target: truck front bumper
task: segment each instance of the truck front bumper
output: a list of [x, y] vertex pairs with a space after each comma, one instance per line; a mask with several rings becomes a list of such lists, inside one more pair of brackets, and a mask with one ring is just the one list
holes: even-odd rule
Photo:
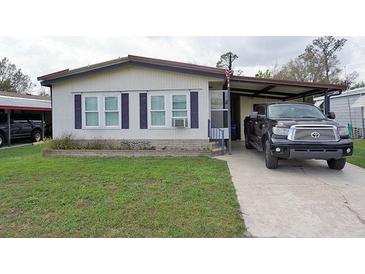
[[271, 139], [271, 152], [273, 156], [281, 158], [290, 159], [339, 159], [347, 156], [351, 156], [353, 152], [353, 144], [351, 139], [342, 139], [338, 141], [334, 142], [304, 142], [292, 141], [285, 139]]

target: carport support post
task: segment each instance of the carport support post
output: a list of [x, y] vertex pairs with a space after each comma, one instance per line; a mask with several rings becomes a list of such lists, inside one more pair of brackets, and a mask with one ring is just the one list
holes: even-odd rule
[[45, 133], [44, 130], [45, 132], [44, 127], [44, 112], [41, 112], [41, 124], [42, 122], [41, 132], [42, 140], [44, 140]]
[[7, 111], [7, 117], [8, 131], [7, 142], [10, 147], [11, 144], [11, 116], [10, 118], [11, 114], [11, 110], [9, 108]]
[[365, 139], [365, 135], [364, 128], [365, 124], [364, 126], [364, 107], [361, 107], [361, 112], [362, 126], [362, 139]]

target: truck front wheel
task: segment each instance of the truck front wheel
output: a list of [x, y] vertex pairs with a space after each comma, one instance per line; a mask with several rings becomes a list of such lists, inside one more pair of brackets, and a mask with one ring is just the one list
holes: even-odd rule
[[278, 166], [278, 158], [272, 155], [270, 151], [270, 144], [269, 140], [266, 140], [265, 145], [265, 150], [264, 148], [265, 156], [265, 163], [267, 168], [270, 169], [276, 169]]
[[2, 147], [5, 139], [3, 135], [0, 133], [0, 147]]
[[42, 140], [42, 135], [40, 130], [37, 129], [33, 131], [31, 137], [32, 135], [32, 139], [34, 142], [38, 142]]
[[249, 142], [247, 134], [245, 134], [245, 145], [246, 149], [252, 149], [253, 147]]
[[327, 160], [328, 167], [331, 169], [342, 170], [345, 166], [346, 162], [346, 158], [342, 158], [340, 159], [333, 159]]

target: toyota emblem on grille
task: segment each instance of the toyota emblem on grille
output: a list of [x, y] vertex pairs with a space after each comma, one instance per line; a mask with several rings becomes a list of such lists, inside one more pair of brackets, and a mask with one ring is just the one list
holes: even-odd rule
[[320, 137], [320, 133], [315, 131], [311, 133], [311, 137], [317, 139]]

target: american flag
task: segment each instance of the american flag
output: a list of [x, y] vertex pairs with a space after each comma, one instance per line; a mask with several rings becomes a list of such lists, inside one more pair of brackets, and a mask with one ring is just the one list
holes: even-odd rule
[[226, 69], [225, 71], [225, 75], [228, 81], [230, 79], [233, 74], [233, 70]]

